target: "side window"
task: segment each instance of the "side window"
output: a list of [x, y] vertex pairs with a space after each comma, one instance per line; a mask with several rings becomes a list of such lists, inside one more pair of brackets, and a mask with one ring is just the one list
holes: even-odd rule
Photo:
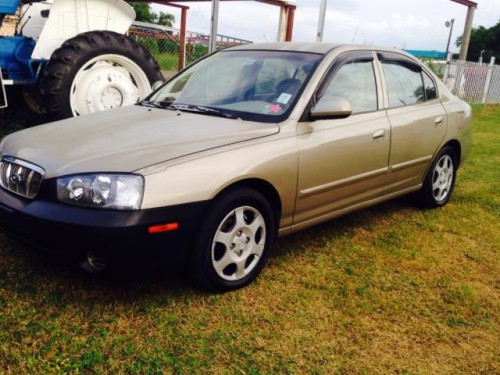
[[350, 104], [352, 108], [352, 113], [356, 113], [374, 111], [378, 109], [376, 82], [374, 74], [373, 61], [352, 61], [343, 65], [336, 73], [328, 85], [323, 96], [337, 96], [345, 98]]
[[425, 96], [423, 83], [422, 79], [421, 70], [418, 66], [398, 61], [392, 61], [382, 61], [382, 64], [387, 88], [389, 103], [389, 107], [392, 108], [410, 105], [425, 101]]
[[424, 86], [425, 88], [426, 100], [429, 100], [437, 98], [437, 92], [436, 87], [434, 82], [429, 76], [427, 73], [423, 72]]

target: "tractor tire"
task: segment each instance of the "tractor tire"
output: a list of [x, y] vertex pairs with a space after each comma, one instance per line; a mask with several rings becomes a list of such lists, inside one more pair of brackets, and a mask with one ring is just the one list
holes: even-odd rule
[[55, 50], [46, 65], [39, 81], [39, 87], [42, 107], [52, 120], [58, 120], [133, 104], [142, 99], [150, 93], [152, 84], [163, 79], [159, 66], [146, 49], [130, 38], [124, 35], [109, 31], [90, 31], [76, 36], [64, 42], [61, 47]]

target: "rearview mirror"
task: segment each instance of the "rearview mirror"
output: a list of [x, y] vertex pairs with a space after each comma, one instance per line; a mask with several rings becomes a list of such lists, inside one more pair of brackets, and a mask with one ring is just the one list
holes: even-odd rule
[[336, 96], [323, 96], [318, 102], [311, 110], [310, 116], [312, 119], [331, 118], [344, 118], [350, 116], [352, 112], [352, 108], [349, 102], [345, 98]]

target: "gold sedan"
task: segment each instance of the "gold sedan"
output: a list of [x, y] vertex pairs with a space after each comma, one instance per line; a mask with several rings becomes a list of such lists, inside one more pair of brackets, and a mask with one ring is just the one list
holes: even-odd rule
[[316, 43], [268, 43], [235, 47], [212, 54], [176, 75], [138, 105], [49, 124], [15, 133], [5, 138], [0, 146], [0, 225], [9, 232], [40, 247], [74, 256], [84, 268], [96, 271], [146, 263], [164, 262], [186, 267], [191, 278], [204, 290], [227, 291], [247, 285], [259, 275], [275, 238], [333, 218], [410, 192], [417, 192], [425, 207], [439, 207], [449, 202], [458, 168], [468, 155], [472, 143], [470, 106], [451, 94], [439, 79], [416, 59], [398, 49]]

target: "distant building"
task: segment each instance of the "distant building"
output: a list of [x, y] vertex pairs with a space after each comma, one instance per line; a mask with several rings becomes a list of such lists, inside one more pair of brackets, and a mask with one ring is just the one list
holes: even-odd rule
[[446, 54], [447, 53], [434, 50], [405, 50], [406, 52], [411, 54], [416, 57], [421, 58], [428, 58], [446, 60]]

